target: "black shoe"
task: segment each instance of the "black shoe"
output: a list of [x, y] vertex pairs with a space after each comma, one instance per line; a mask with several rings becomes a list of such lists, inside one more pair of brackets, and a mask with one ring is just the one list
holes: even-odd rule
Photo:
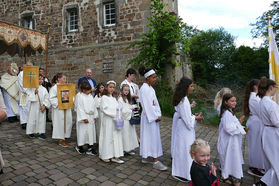
[[0, 172], [0, 174], [3, 174], [3, 169], [1, 169]]
[[185, 183], [189, 182], [190, 182], [190, 181], [184, 178], [177, 176], [172, 176], [173, 178], [180, 181], [181, 182], [187, 182]]
[[26, 129], [26, 125], [28, 124], [25, 123], [23, 124], [21, 124], [22, 129], [26, 130], [24, 129]]
[[28, 137], [31, 138], [35, 138], [35, 135], [33, 134], [29, 134]]
[[46, 138], [45, 134], [41, 133], [43, 134], [39, 134], [38, 138], [44, 140], [46, 139]]
[[261, 181], [259, 181], [255, 184], [252, 185], [254, 186], [267, 186], [265, 183], [260, 180]]
[[52, 120], [48, 118], [45, 120], [48, 122], [52, 122]]
[[15, 122], [16, 121], [14, 117], [8, 117], [8, 122], [11, 123]]
[[84, 154], [86, 152], [80, 147], [76, 146], [75, 148], [78, 153], [80, 154]]

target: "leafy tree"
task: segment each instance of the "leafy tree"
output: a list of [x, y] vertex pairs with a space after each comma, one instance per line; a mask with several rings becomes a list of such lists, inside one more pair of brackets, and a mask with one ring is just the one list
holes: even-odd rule
[[163, 75], [165, 71], [165, 65], [170, 63], [174, 65], [179, 65], [174, 56], [179, 55], [179, 51], [176, 45], [179, 42], [183, 40], [182, 29], [186, 26], [182, 19], [178, 17], [174, 14], [164, 10], [165, 4], [164, 6], [163, 0], [151, 0], [150, 3], [151, 16], [147, 18], [149, 21], [148, 27], [150, 31], [142, 35], [142, 40], [133, 41], [131, 45], [127, 48], [139, 47], [139, 54], [133, 59], [129, 63], [137, 67], [143, 65], [156, 69], [159, 75]]
[[208, 83], [213, 83], [222, 82], [230, 72], [230, 66], [232, 66], [232, 56], [235, 51], [234, 41], [235, 39], [232, 35], [227, 32], [222, 28], [217, 29], [211, 29], [207, 31], [202, 31], [198, 34], [192, 37], [190, 44], [190, 55], [192, 59], [193, 70], [194, 80], [203, 87]]
[[[279, 2], [277, 1], [275, 1], [270, 5], [271, 9], [265, 12], [259, 17], [257, 18], [256, 22], [251, 24], [252, 27], [253, 25], [253, 28], [251, 32], [252, 33], [254, 38], [262, 37], [263, 38], [268, 38], [267, 37], [268, 35], [268, 25], [267, 16], [270, 15], [272, 19], [271, 20], [271, 24], [273, 27], [274, 32], [276, 32], [276, 36], [275, 40], [277, 41], [277, 46], [279, 43]], [[266, 46], [268, 43], [267, 39], [266, 40], [264, 44]]]

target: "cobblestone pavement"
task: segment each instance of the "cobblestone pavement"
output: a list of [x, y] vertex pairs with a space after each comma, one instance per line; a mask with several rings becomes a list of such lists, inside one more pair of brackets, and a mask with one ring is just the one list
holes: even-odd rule
[[[100, 161], [98, 157], [86, 155], [81, 155], [76, 152], [74, 148], [76, 144], [76, 131], [74, 126], [72, 132], [72, 136], [69, 142], [70, 147], [66, 148], [59, 146], [56, 140], [51, 139], [51, 126], [49, 122], [47, 125], [47, 140], [33, 139], [29, 139], [25, 134], [25, 130], [21, 129], [19, 123], [13, 123], [3, 122], [0, 125], [0, 145], [3, 157], [6, 164], [4, 170], [4, 174], [0, 175], [0, 185], [17, 185], [21, 186], [26, 185], [98, 185], [107, 186], [116, 185], [120, 186], [131, 185], [186, 185], [173, 179], [171, 175], [171, 167], [170, 144], [172, 119], [164, 117], [161, 123], [161, 136], [163, 145], [164, 155], [159, 159], [170, 168], [163, 172], [152, 169], [152, 165], [141, 164], [141, 159], [138, 155], [138, 148], [135, 156], [126, 156], [122, 158], [125, 162], [124, 164], [108, 163]], [[216, 147], [218, 135], [218, 129], [215, 127], [210, 127], [200, 124], [196, 127], [196, 137], [209, 141], [212, 150], [211, 155], [211, 160], [215, 163], [216, 167], [219, 167], [219, 160]], [[253, 177], [247, 174], [248, 163], [247, 139], [244, 139], [244, 155], [246, 164], [244, 166], [244, 178], [241, 184], [245, 186], [251, 185], [255, 181]]]

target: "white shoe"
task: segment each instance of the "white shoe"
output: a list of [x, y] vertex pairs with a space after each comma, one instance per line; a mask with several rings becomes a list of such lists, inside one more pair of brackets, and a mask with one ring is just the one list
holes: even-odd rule
[[116, 163], [123, 164], [125, 162], [123, 160], [112, 158], [111, 161]]
[[153, 160], [151, 160], [147, 158], [142, 158], [142, 163], [145, 164], [153, 164]]
[[164, 165], [164, 164], [159, 161], [153, 163], [153, 168], [163, 171], [168, 169], [168, 167]]
[[100, 157], [101, 160], [107, 163], [110, 162], [110, 159], [101, 159]]

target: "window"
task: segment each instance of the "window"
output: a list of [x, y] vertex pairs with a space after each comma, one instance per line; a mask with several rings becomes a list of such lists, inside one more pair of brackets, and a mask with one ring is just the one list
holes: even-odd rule
[[107, 26], [112, 26], [116, 25], [116, 12], [115, 3], [113, 2], [109, 3], [104, 4], [104, 25]]
[[21, 20], [20, 22], [21, 26], [29, 29], [35, 29], [35, 22], [33, 18], [33, 15], [27, 14], [28, 15], [23, 15], [21, 16]]
[[78, 9], [76, 8], [70, 8], [72, 9], [67, 9], [67, 27], [68, 32], [74, 32], [78, 31]]

